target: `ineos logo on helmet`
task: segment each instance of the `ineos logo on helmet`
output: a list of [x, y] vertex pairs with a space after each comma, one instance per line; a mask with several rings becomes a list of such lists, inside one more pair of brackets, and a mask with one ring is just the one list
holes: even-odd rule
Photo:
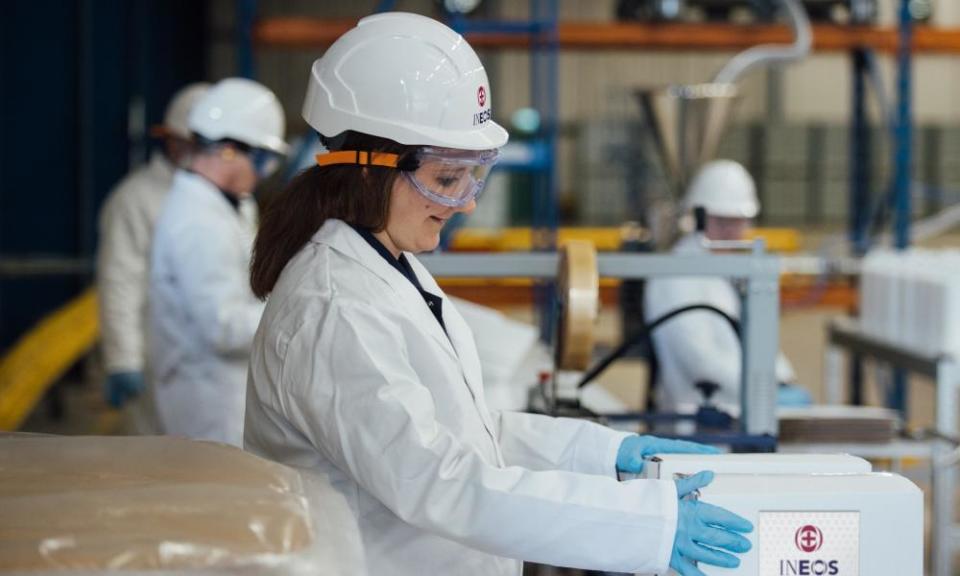
[[481, 125], [491, 120], [492, 114], [491, 109], [487, 107], [487, 109], [473, 115], [473, 126]]

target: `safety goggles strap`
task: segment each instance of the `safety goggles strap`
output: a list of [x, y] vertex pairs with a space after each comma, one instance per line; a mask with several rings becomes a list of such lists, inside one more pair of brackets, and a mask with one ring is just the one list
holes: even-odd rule
[[379, 166], [392, 168], [396, 168], [399, 160], [399, 155], [390, 153], [373, 152], [356, 150], [344, 150], [315, 155], [316, 162], [319, 166], [340, 165], [345, 164]]

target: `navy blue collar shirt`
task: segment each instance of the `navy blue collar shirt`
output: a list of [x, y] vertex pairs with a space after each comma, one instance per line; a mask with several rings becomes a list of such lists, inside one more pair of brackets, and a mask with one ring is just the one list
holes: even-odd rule
[[446, 331], [445, 325], [442, 316], [442, 298], [424, 290], [409, 262], [403, 253], [397, 258], [376, 238], [370, 230], [351, 225], [356, 232], [392, 266], [411, 282], [420, 294], [442, 328]]

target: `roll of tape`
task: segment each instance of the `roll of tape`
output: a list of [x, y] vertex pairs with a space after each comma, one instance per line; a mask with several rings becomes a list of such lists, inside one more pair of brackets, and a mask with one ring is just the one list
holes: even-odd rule
[[570, 240], [563, 245], [560, 252], [557, 286], [559, 307], [555, 356], [558, 370], [587, 370], [591, 360], [594, 344], [594, 328], [598, 313], [599, 303], [599, 280], [596, 249], [591, 242], [582, 240]]

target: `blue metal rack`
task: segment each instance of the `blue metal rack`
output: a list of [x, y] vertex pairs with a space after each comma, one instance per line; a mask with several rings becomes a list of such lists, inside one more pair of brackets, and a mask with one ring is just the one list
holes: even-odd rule
[[[894, 245], [899, 250], [908, 249], [910, 242], [910, 226], [912, 217], [911, 186], [912, 138], [913, 132], [911, 91], [912, 87], [912, 71], [911, 48], [913, 23], [908, 0], [901, 0], [899, 15], [899, 44], [897, 56], [897, 108], [895, 148], [894, 205], [893, 223]], [[908, 413], [906, 372], [899, 368], [894, 370], [892, 387], [887, 399], [888, 405], [898, 410], [906, 417]]]
[[[530, 19], [525, 21], [501, 21], [468, 19], [459, 14], [451, 14], [448, 23], [453, 29], [462, 34], [477, 33], [513, 34], [529, 36], [531, 43], [531, 106], [541, 114], [541, 133], [530, 143], [531, 151], [529, 161], [506, 164], [498, 168], [529, 172], [534, 175], [532, 207], [533, 247], [534, 251], [551, 251], [556, 249], [559, 220], [559, 197], [556, 158], [558, 131], [558, 7], [557, 0], [530, 0]], [[556, 303], [555, 288], [553, 282], [541, 282], [534, 285], [534, 297], [539, 311], [541, 338], [546, 341], [553, 335]]]
[[256, 20], [257, 0], [236, 0], [236, 15], [238, 24], [236, 31], [238, 76], [253, 79], [256, 74], [253, 39], [253, 28]]
[[913, 35], [913, 22], [909, 8], [910, 0], [901, 0], [899, 15], [899, 44], [897, 54], [897, 96], [895, 113], [883, 123], [893, 123], [891, 134], [894, 140], [892, 163], [894, 167], [894, 178], [885, 195], [878, 199], [871, 199], [870, 188], [871, 159], [870, 154], [870, 135], [866, 110], [866, 77], [869, 69], [875, 66], [872, 50], [860, 46], [853, 51], [854, 71], [851, 129], [851, 165], [849, 216], [849, 238], [856, 252], [863, 255], [871, 246], [871, 227], [874, 214], [865, 211], [868, 206], [876, 205], [881, 209], [889, 207], [893, 211], [892, 228], [895, 248], [904, 249], [910, 245], [911, 201], [911, 175], [913, 122], [912, 117], [912, 62], [911, 47]]
[[897, 108], [895, 162], [895, 194], [893, 226], [895, 245], [898, 249], [906, 249], [910, 242], [910, 225], [912, 214], [910, 188], [912, 152], [912, 134], [913, 130], [911, 93], [912, 87], [912, 70], [911, 49], [913, 26], [909, 0], [901, 0], [899, 15], [899, 46], [897, 56], [898, 67], [897, 92]]
[[[531, 49], [531, 106], [539, 112], [541, 119], [540, 133], [527, 144], [530, 148], [528, 159], [503, 163], [497, 169], [526, 172], [533, 176], [532, 215], [534, 249], [540, 251], [555, 251], [559, 216], [559, 197], [556, 158], [558, 131], [558, 0], [530, 0], [530, 19], [521, 21], [503, 21], [468, 18], [460, 14], [448, 14], [447, 23], [456, 31], [465, 35], [473, 33], [514, 34], [529, 37]], [[256, 20], [257, 0], [236, 0], [238, 27], [236, 36], [238, 72], [241, 76], [253, 78], [255, 74], [253, 31]], [[541, 320], [541, 337], [547, 339], [553, 331], [553, 310], [556, 304], [553, 284], [541, 284], [534, 288]], [[316, 137], [308, 136], [299, 150], [294, 152], [294, 166], [300, 165], [304, 155], [316, 145]], [[380, 0], [374, 12], [394, 10], [395, 0]], [[454, 221], [447, 225], [452, 228], [458, 224]]]
[[530, 0], [530, 19], [525, 21], [506, 21], [469, 19], [460, 14], [449, 14], [448, 24], [455, 30], [464, 35], [473, 33], [514, 34], [530, 37], [531, 43], [531, 106], [541, 114], [541, 131], [533, 141], [529, 143], [531, 153], [528, 160], [499, 165], [499, 169], [526, 171], [534, 174], [533, 205], [534, 248], [540, 250], [554, 250], [556, 245], [556, 232], [558, 225], [558, 200], [557, 179], [555, 171], [556, 142], [558, 133], [557, 86], [557, 65], [558, 43], [557, 33], [558, 11], [557, 0]]
[[[912, 214], [911, 193], [911, 175], [913, 122], [912, 115], [912, 55], [913, 23], [908, 0], [901, 0], [898, 15], [899, 42], [897, 54], [897, 94], [895, 115], [883, 122], [892, 122], [894, 178], [889, 188], [880, 198], [871, 203], [870, 186], [871, 161], [870, 152], [870, 131], [867, 120], [865, 79], [873, 57], [867, 48], [860, 47], [853, 51], [854, 74], [851, 128], [851, 163], [849, 217], [849, 238], [855, 254], [864, 255], [871, 245], [870, 229], [874, 214], [868, 207], [876, 204], [878, 211], [892, 208], [892, 229], [895, 248], [902, 250], [909, 247]], [[906, 376], [902, 370], [894, 370], [892, 387], [887, 398], [888, 405], [907, 414]], [[858, 404], [863, 401], [862, 382], [862, 363], [856, 355], [851, 363], [852, 402]]]

